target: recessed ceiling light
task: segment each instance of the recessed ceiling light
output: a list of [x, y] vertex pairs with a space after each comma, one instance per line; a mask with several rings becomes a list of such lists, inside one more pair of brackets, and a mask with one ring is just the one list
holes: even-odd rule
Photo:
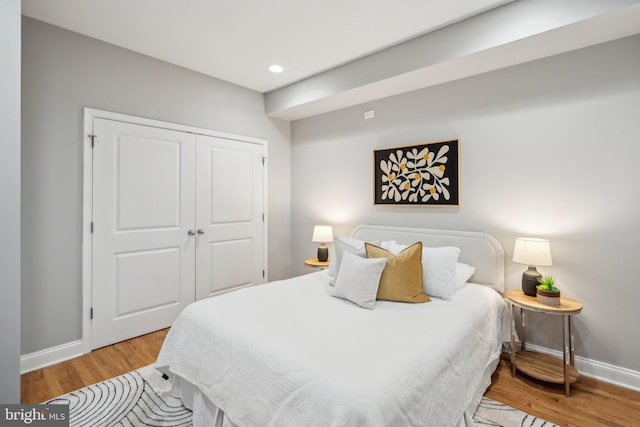
[[269, 66], [268, 70], [274, 73], [280, 73], [285, 70], [284, 69], [283, 67], [277, 64], [272, 64], [274, 65]]

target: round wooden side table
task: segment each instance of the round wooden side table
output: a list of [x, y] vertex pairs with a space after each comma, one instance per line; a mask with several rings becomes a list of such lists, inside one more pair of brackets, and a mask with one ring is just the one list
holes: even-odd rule
[[[511, 306], [512, 321], [511, 334], [511, 356], [512, 376], [515, 377], [518, 370], [530, 376], [543, 381], [565, 385], [565, 396], [570, 397], [570, 384], [576, 381], [579, 376], [574, 360], [574, 339], [571, 330], [571, 317], [581, 312], [583, 308], [582, 304], [576, 300], [564, 296], [560, 296], [560, 305], [556, 306], [541, 304], [535, 297], [527, 296], [520, 289], [507, 291], [505, 295]], [[537, 352], [526, 350], [526, 315], [525, 311], [529, 311], [562, 316], [563, 324], [563, 359], [561, 360], [555, 357]], [[521, 351], [515, 352], [515, 343], [516, 329], [514, 312], [516, 307], [520, 309], [521, 323]]]
[[325, 269], [329, 267], [330, 263], [331, 260], [329, 259], [326, 261], [320, 261], [316, 258], [309, 258], [304, 260], [305, 264], [305, 265], [315, 269]]

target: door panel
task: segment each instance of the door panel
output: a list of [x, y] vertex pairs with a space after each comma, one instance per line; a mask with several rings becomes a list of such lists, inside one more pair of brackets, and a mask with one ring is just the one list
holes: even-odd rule
[[199, 231], [197, 243], [196, 284], [196, 298], [201, 299], [240, 286], [263, 283], [264, 238], [263, 205], [263, 149], [262, 145], [205, 136], [197, 136], [197, 188], [196, 223]]
[[92, 304], [94, 311], [92, 326], [92, 349], [170, 326], [184, 307], [195, 299], [195, 238], [188, 235], [188, 231], [194, 229], [195, 209], [195, 174], [193, 165], [195, 156], [195, 136], [187, 133], [95, 118], [94, 123], [95, 144], [93, 156], [93, 209], [94, 215]]
[[210, 243], [210, 259], [209, 264], [211, 281], [208, 293], [210, 294], [227, 289], [254, 284], [255, 282], [255, 272], [250, 268], [243, 268], [243, 266], [250, 266], [252, 263], [254, 240], [250, 238], [246, 239], [236, 239]]
[[255, 153], [248, 151], [238, 151], [209, 146], [211, 183], [210, 204], [211, 217], [208, 224], [232, 224], [241, 222], [250, 223], [253, 219], [253, 210], [254, 194], [253, 185], [255, 171], [253, 165], [253, 159]]
[[149, 309], [179, 304], [180, 297], [176, 284], [180, 282], [180, 251], [178, 247], [170, 248], [138, 251], [115, 254], [115, 280], [115, 302], [114, 319], [140, 313]]
[[179, 217], [180, 209], [180, 156], [181, 144], [176, 141], [163, 141], [158, 139], [142, 138], [130, 135], [119, 135], [115, 148], [116, 163], [117, 167], [115, 178], [117, 182], [115, 199], [118, 203], [117, 210], [117, 227], [118, 231], [145, 228], [159, 228], [178, 227], [180, 221]]

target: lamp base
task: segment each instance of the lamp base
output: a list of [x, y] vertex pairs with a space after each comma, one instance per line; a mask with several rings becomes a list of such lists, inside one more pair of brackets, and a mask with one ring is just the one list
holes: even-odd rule
[[322, 247], [318, 247], [317, 257], [319, 262], [326, 262], [328, 259], [328, 247], [324, 246], [320, 246]]
[[535, 297], [537, 292], [536, 287], [539, 285], [538, 278], [543, 276], [537, 271], [535, 266], [531, 266], [523, 273], [522, 280], [522, 290], [524, 294], [530, 296]]

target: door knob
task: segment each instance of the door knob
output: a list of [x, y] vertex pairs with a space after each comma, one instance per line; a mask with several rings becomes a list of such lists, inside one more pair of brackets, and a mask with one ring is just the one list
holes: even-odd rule
[[188, 229], [188, 235], [191, 236], [195, 236], [195, 234], [196, 234], [194, 230], [190, 229], [189, 231]]
[[205, 230], [201, 228], [200, 227], [197, 231], [198, 236], [199, 235], [203, 235], [205, 234]]

